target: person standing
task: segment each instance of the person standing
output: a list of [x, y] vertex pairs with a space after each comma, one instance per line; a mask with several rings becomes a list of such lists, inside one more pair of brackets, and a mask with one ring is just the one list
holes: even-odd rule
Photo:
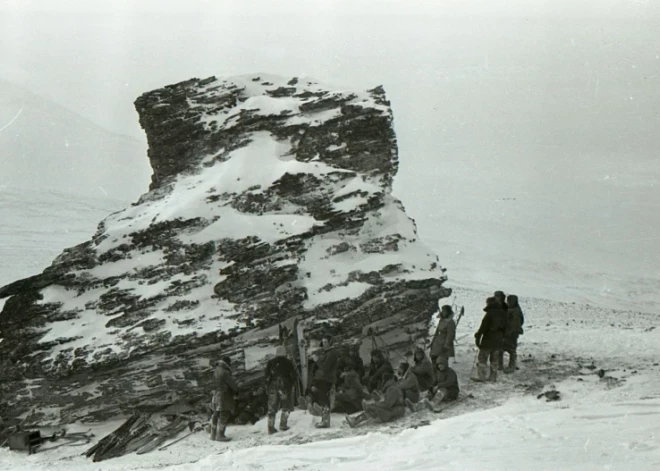
[[448, 364], [449, 358], [455, 356], [454, 349], [454, 345], [456, 330], [456, 325], [453, 319], [453, 311], [450, 305], [443, 305], [441, 309], [439, 322], [432, 342], [430, 351], [431, 361], [434, 364], [441, 362], [448, 368]]
[[214, 371], [214, 376], [216, 383], [216, 387], [211, 404], [213, 413], [212, 415], [210, 436], [211, 440], [226, 442], [232, 440], [224, 434], [226, 427], [231, 419], [235, 405], [235, 396], [239, 391], [230, 366], [231, 361], [228, 356], [223, 356]]
[[518, 337], [523, 334], [524, 315], [519, 305], [517, 295], [508, 295], [507, 300], [508, 307], [507, 314], [507, 322], [503, 346], [504, 351], [509, 354], [509, 364], [504, 370], [505, 373], [512, 373], [516, 371], [517, 356]]
[[322, 341], [322, 346], [323, 350], [319, 357], [316, 370], [311, 388], [313, 402], [321, 406], [321, 422], [314, 425], [318, 428], [330, 428], [331, 404], [331, 398], [337, 377], [337, 372], [339, 360], [337, 353], [331, 344], [331, 336], [325, 336]]
[[295, 366], [291, 360], [287, 358], [286, 349], [283, 345], [276, 348], [276, 356], [268, 361], [265, 370], [265, 376], [268, 399], [268, 434], [272, 434], [278, 431], [275, 427], [276, 413], [281, 410], [279, 428], [284, 431], [288, 430], [288, 417], [293, 408], [293, 399], [295, 384], [297, 377]]
[[[475, 341], [476, 345], [479, 349], [478, 358], [478, 381], [496, 381], [499, 361], [499, 354], [503, 347], [503, 342], [506, 325], [506, 314], [501, 305], [494, 297], [489, 297], [484, 308], [485, 314], [479, 329], [475, 334]], [[488, 375], [488, 362], [490, 359], [490, 375]]]

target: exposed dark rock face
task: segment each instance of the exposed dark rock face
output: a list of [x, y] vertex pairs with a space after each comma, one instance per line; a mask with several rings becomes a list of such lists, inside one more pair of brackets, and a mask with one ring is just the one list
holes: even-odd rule
[[341, 345], [363, 346], [364, 333], [370, 328], [387, 342], [386, 349], [409, 350], [413, 342], [425, 336], [439, 300], [451, 294], [437, 260], [418, 240], [414, 223], [390, 192], [398, 161], [390, 107], [381, 87], [362, 93], [334, 92], [304, 78], [251, 77], [194, 79], [141, 95], [135, 103], [149, 141], [149, 157], [154, 171], [150, 191], [131, 207], [105, 218], [92, 240], [63, 252], [44, 273], [0, 288], [0, 297], [9, 297], [0, 316], [2, 374], [0, 415], [17, 415], [37, 406], [47, 420], [101, 419], [131, 409], [154, 410], [177, 401], [207, 400], [213, 385], [210, 364], [222, 353], [232, 356], [236, 374], [244, 384], [259, 384], [263, 362], [274, 352], [280, 322], [290, 327], [295, 318], [302, 319], [311, 340], [330, 330]]

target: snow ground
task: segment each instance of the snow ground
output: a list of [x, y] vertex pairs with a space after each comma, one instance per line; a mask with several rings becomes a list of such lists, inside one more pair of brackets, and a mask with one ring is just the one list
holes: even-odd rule
[[[392, 424], [365, 426], [350, 430], [339, 414], [334, 416], [331, 430], [317, 430], [312, 425], [317, 419], [302, 411], [295, 411], [290, 418], [291, 430], [271, 436], [266, 435], [264, 419], [254, 426], [231, 426], [227, 433], [235, 439], [229, 444], [212, 443], [203, 432], [196, 434], [166, 450], [139, 456], [134, 454], [95, 464], [79, 455], [85, 447], [65, 447], [29, 456], [0, 449], [0, 469], [31, 470], [119, 470], [158, 469], [177, 471], [224, 469], [245, 470], [319, 470], [323, 469], [354, 470], [375, 469], [404, 471], [424, 469], [461, 470], [651, 470], [660, 468], [660, 444], [655, 434], [660, 413], [660, 368], [656, 355], [660, 332], [655, 327], [655, 316], [641, 312], [605, 309], [588, 305], [561, 303], [521, 296], [520, 301], [526, 315], [525, 333], [520, 340], [521, 369], [512, 375], [501, 375], [497, 384], [476, 384], [468, 379], [474, 357], [472, 335], [481, 319], [481, 307], [488, 292], [460, 289], [456, 289], [456, 304], [465, 306], [467, 312], [459, 324], [457, 358], [453, 365], [459, 376], [462, 394], [474, 396], [439, 415], [423, 412], [411, 414]], [[536, 395], [554, 388], [562, 394], [561, 402], [547, 402]], [[98, 439], [117, 427], [120, 421], [93, 427]], [[69, 430], [87, 430], [91, 426], [78, 424]], [[605, 370], [602, 379], [596, 373], [601, 369]]]

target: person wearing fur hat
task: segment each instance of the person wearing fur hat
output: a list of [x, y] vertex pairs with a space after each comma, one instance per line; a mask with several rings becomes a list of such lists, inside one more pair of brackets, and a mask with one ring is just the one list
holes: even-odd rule
[[375, 349], [371, 351], [371, 358], [369, 367], [365, 375], [364, 382], [370, 392], [381, 389], [384, 383], [383, 375], [393, 375], [394, 371], [390, 361], [385, 356], [381, 349]]
[[238, 392], [238, 387], [235, 380], [230, 366], [231, 362], [230, 357], [223, 356], [214, 370], [214, 376], [216, 383], [216, 387], [211, 404], [213, 413], [211, 423], [211, 429], [210, 434], [211, 440], [225, 442], [231, 440], [225, 434], [226, 427], [231, 419], [235, 405], [235, 396]]
[[412, 368], [411, 372], [414, 373], [418, 380], [419, 384], [419, 388], [422, 393], [432, 388], [436, 381], [435, 374], [435, 368], [432, 362], [426, 354], [423, 348], [417, 346], [414, 352], [414, 364], [410, 367]]
[[441, 309], [439, 322], [433, 339], [431, 345], [430, 354], [432, 363], [435, 364], [441, 362], [448, 368], [449, 357], [455, 357], [454, 349], [454, 345], [456, 330], [456, 325], [453, 319], [453, 311], [450, 305], [443, 305]]
[[[489, 297], [484, 308], [485, 314], [479, 329], [475, 334], [475, 341], [476, 345], [479, 349], [478, 358], [478, 376], [475, 380], [482, 381], [496, 381], [500, 354], [503, 347], [503, 342], [506, 326], [506, 313], [503, 309], [502, 305], [497, 301], [495, 297]], [[490, 375], [487, 377], [488, 369], [488, 360], [490, 360]]]
[[[507, 300], [508, 307], [507, 314], [507, 322], [503, 346], [503, 351], [509, 353], [509, 364], [504, 370], [505, 373], [512, 373], [516, 371], [517, 355], [518, 337], [523, 334], [524, 315], [519, 305], [517, 295], [508, 295]], [[503, 352], [502, 354], [502, 364], [503, 362]]]
[[268, 399], [268, 423], [267, 427], [268, 434], [272, 434], [278, 431], [275, 427], [276, 413], [281, 410], [279, 429], [285, 431], [289, 429], [287, 422], [290, 413], [293, 409], [293, 400], [295, 384], [297, 379], [296, 369], [293, 363], [287, 356], [286, 348], [283, 346], [278, 346], [274, 357], [267, 362], [265, 370], [265, 377]]
[[383, 374], [384, 383], [383, 388], [384, 397], [375, 403], [363, 401], [363, 412], [352, 415], [347, 415], [346, 419], [350, 427], [354, 427], [370, 419], [383, 423], [395, 420], [404, 416], [406, 409], [403, 392], [396, 381], [393, 373], [387, 373]]

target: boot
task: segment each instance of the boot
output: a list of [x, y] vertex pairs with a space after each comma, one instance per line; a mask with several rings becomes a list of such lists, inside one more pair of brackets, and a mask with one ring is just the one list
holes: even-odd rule
[[323, 411], [321, 417], [321, 422], [316, 424], [315, 425], [316, 428], [329, 428], [330, 426], [330, 411], [329, 407], [325, 406], [327, 407], [323, 407]]
[[219, 422], [218, 423], [216, 441], [225, 442], [227, 442], [231, 440], [231, 438], [225, 436], [226, 425]]
[[280, 430], [284, 431], [289, 430], [289, 428], [287, 424], [289, 415], [289, 411], [283, 411], [281, 412], [280, 421]]
[[498, 352], [498, 360], [499, 360], [497, 368], [498, 371], [503, 371], [504, 367], [504, 350], [503, 352], [502, 350]]
[[514, 352], [510, 354], [508, 366], [504, 369], [504, 372], [508, 374], [513, 373], [516, 371], [517, 367], [516, 365], [517, 361], [517, 353]]
[[361, 423], [364, 422], [369, 418], [366, 413], [362, 412], [361, 412], [352, 416], [350, 415], [346, 415], [346, 420], [348, 424], [352, 429]]
[[416, 404], [411, 401], [409, 400], [411, 399], [405, 399], [405, 403], [411, 413], [413, 413], [417, 411]]
[[219, 420], [217, 412], [214, 412], [212, 416], [209, 433], [210, 431], [210, 438], [212, 441], [216, 441], [217, 439]]
[[271, 435], [278, 432], [278, 431], [275, 427], [274, 422], [275, 424], [275, 415], [268, 415], [268, 421], [267, 430], [269, 435]]
[[497, 380], [497, 369], [495, 369], [491, 367], [490, 371], [490, 375], [487, 380], [487, 381], [492, 382], [496, 382]]
[[477, 367], [478, 369], [478, 377], [477, 381], [487, 381], [488, 379], [488, 365], [484, 363], [479, 363]]

